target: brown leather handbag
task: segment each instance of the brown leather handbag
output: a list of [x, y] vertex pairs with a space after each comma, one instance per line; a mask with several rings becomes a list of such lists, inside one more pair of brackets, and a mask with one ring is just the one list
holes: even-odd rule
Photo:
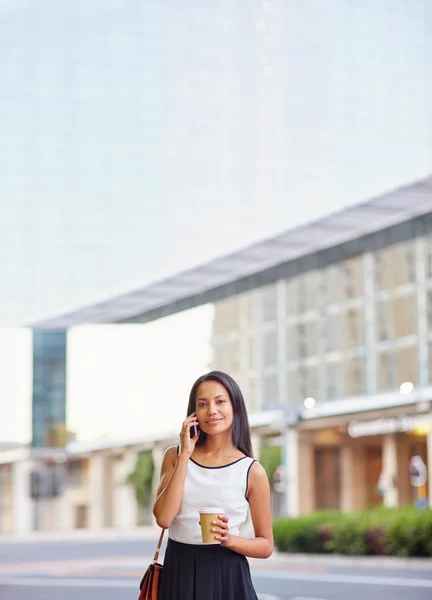
[[147, 569], [140, 583], [139, 590], [140, 588], [140, 594], [138, 600], [157, 600], [159, 597], [159, 592], [160, 580], [162, 573], [163, 565], [157, 562], [164, 535], [165, 529], [162, 529], [155, 554], [152, 562]]

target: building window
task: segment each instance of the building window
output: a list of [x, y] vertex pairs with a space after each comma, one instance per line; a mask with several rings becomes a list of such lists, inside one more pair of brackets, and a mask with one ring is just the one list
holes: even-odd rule
[[348, 308], [343, 314], [343, 331], [344, 345], [345, 349], [349, 349], [359, 347], [364, 345], [364, 311], [362, 307], [358, 308]]
[[304, 321], [295, 325], [287, 327], [287, 336], [288, 360], [292, 361], [314, 356], [318, 354], [318, 337], [317, 328], [318, 322], [315, 318], [311, 320]]
[[343, 299], [343, 291], [344, 281], [342, 267], [341, 263], [337, 263], [329, 266], [325, 270], [325, 291], [327, 300], [327, 304], [340, 303]]
[[277, 332], [273, 330], [267, 332], [262, 335], [262, 342], [261, 346], [262, 350], [262, 365], [265, 367], [273, 366], [277, 365], [278, 359], [278, 345]]
[[348, 396], [354, 396], [366, 394], [366, 383], [365, 360], [364, 356], [356, 356], [347, 358], [345, 365], [345, 394]]
[[377, 388], [379, 392], [394, 390], [396, 386], [395, 365], [395, 358], [394, 351], [390, 351], [386, 352], [381, 352], [377, 354]]
[[270, 374], [262, 376], [262, 405], [264, 410], [269, 409], [275, 408], [280, 406], [279, 387], [278, 382], [278, 378], [277, 374]]
[[415, 265], [414, 244], [412, 240], [396, 245], [389, 246], [380, 250], [375, 253], [375, 279], [377, 290], [390, 290], [415, 281]]
[[215, 346], [214, 353], [214, 364], [216, 369], [232, 374], [240, 371], [240, 341], [238, 339], [223, 343], [219, 343]]
[[316, 270], [312, 270], [298, 276], [293, 277], [287, 280], [286, 285], [287, 309], [287, 314], [293, 316], [312, 310], [316, 310], [318, 305], [318, 301], [321, 291], [320, 287], [321, 277], [320, 271]]
[[432, 278], [432, 217], [427, 217], [426, 223], [426, 227], [428, 232], [425, 237], [426, 255], [426, 278]]
[[300, 368], [298, 373], [299, 377], [299, 385], [300, 401], [302, 401], [308, 397], [312, 397], [318, 400], [319, 393], [318, 384], [318, 370], [317, 365], [302, 365]]
[[288, 401], [291, 403], [296, 403], [300, 402], [299, 389], [299, 381], [298, 370], [292, 370], [288, 372]]
[[249, 370], [255, 371], [259, 369], [259, 346], [257, 337], [251, 335], [248, 339], [248, 366]]
[[405, 296], [399, 296], [385, 300], [381, 300], [376, 303], [377, 327], [376, 332], [378, 341], [392, 340], [416, 334], [418, 330], [417, 323], [417, 310], [416, 297], [413, 293]]
[[343, 377], [342, 364], [339, 360], [325, 363], [325, 395], [327, 401], [332, 401], [341, 398], [343, 394]]
[[428, 290], [426, 302], [427, 302], [427, 317], [428, 331], [432, 333], [432, 290]]
[[347, 300], [364, 296], [364, 266], [363, 255], [359, 255], [348, 259], [345, 259], [342, 264], [342, 284], [344, 299]]
[[78, 460], [74, 460], [69, 462], [67, 466], [67, 482], [68, 486], [73, 487], [80, 487], [84, 485], [85, 468], [85, 464], [84, 460], [80, 459]]
[[298, 351], [299, 358], [305, 358], [313, 356], [318, 353], [317, 340], [317, 323], [316, 319], [311, 321], [307, 321], [298, 324], [297, 329]]
[[259, 412], [261, 408], [261, 395], [260, 380], [257, 378], [253, 378], [249, 380], [249, 395], [246, 401], [248, 408], [251, 412]]
[[247, 311], [248, 327], [253, 327], [259, 323], [260, 309], [260, 299], [258, 290], [253, 290], [245, 294], [245, 303], [247, 307]]
[[428, 345], [428, 363], [429, 379], [429, 383], [432, 384], [432, 341], [430, 341]]
[[400, 347], [396, 351], [396, 383], [398, 387], [405, 382], [410, 382], [417, 385], [419, 379], [418, 372], [418, 352], [416, 346]]
[[261, 290], [261, 317], [263, 322], [276, 322], [277, 318], [277, 289], [275, 284], [264, 287]]
[[323, 317], [322, 324], [322, 331], [324, 350], [326, 353], [333, 352], [340, 350], [343, 344], [341, 338], [342, 337], [341, 324], [342, 318], [340, 314], [328, 314]]
[[297, 326], [287, 326], [287, 345], [288, 361], [294, 361], [298, 360], [298, 347], [297, 330]]
[[239, 320], [239, 298], [235, 296], [230, 298], [216, 302], [214, 306], [215, 307], [214, 318], [214, 335], [222, 335], [234, 331], [238, 331], [240, 326]]

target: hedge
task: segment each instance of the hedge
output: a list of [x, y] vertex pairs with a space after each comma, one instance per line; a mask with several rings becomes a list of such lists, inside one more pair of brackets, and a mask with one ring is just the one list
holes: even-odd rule
[[397, 509], [382, 509], [347, 514], [339, 512], [317, 512], [310, 515], [292, 519], [280, 519], [274, 522], [273, 527], [275, 546], [280, 552], [299, 553], [330, 553], [352, 555], [380, 555], [432, 557], [432, 510], [426, 509], [422, 510], [412, 507]]

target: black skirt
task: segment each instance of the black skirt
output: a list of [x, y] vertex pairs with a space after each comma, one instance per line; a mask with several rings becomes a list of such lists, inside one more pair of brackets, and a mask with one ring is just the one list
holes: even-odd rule
[[160, 600], [258, 600], [251, 579], [249, 564], [245, 557], [217, 544], [207, 545], [192, 545], [180, 543], [169, 539], [166, 550], [160, 588]]

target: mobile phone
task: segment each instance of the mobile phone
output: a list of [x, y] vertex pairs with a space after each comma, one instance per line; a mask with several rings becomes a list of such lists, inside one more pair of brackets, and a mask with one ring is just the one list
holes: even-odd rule
[[193, 425], [190, 429], [190, 437], [192, 438], [196, 436], [199, 430], [199, 429], [197, 425]]

